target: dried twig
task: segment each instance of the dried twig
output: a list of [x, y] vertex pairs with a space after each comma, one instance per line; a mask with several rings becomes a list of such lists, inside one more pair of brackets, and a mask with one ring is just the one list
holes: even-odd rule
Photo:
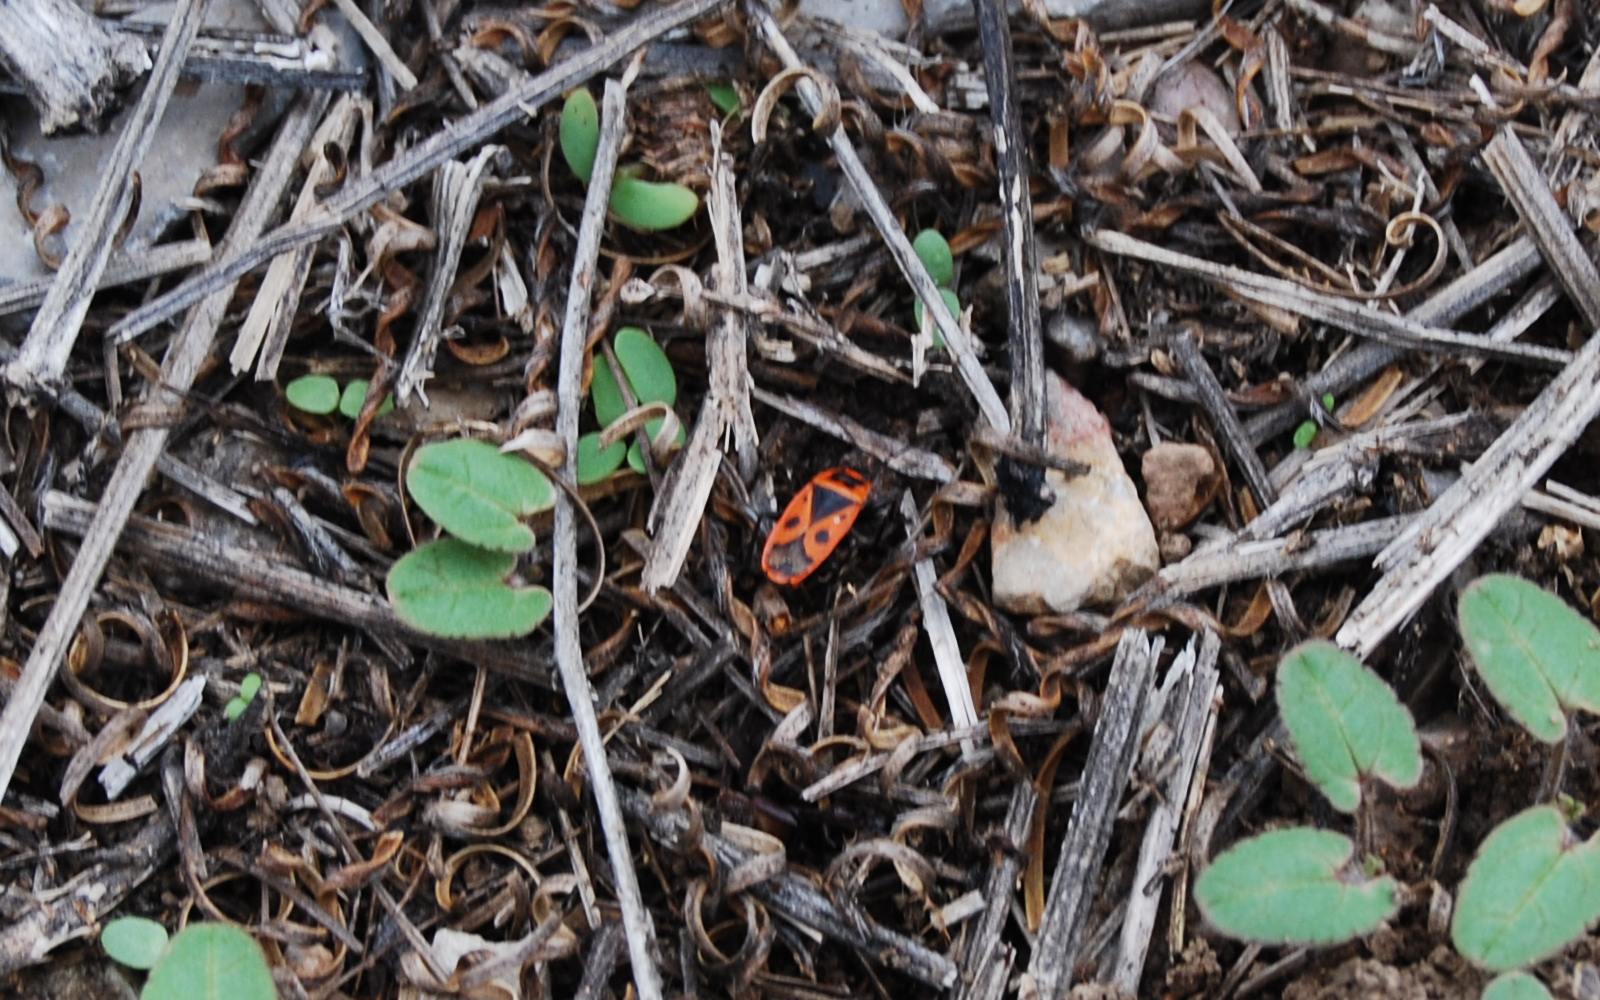
[[1211, 368], [1202, 356], [1191, 332], [1184, 331], [1170, 341], [1172, 351], [1195, 390], [1199, 401], [1225, 446], [1239, 465], [1246, 482], [1254, 493], [1257, 505], [1266, 506], [1276, 501], [1277, 493], [1269, 479], [1265, 468]]
[[[612, 776], [608, 764], [580, 644], [577, 585], [577, 509], [564, 489], [558, 495], [554, 518], [552, 576], [557, 665], [577, 731], [609, 856], [628, 941], [635, 985], [641, 1000], [661, 1000], [661, 978], [653, 956], [655, 934], [650, 914], [643, 904]], [[569, 283], [559, 359], [557, 432], [566, 448], [562, 474], [576, 480], [579, 410], [582, 403], [581, 380], [590, 309], [590, 298], [617, 158], [626, 129], [624, 86], [608, 79], [603, 99], [600, 142], [594, 160]]]
[[1105, 702], [1100, 712], [1069, 825], [1062, 846], [1028, 969], [1041, 999], [1058, 1000], [1067, 994], [1079, 953], [1085, 922], [1095, 898], [1114, 819], [1135, 758], [1147, 694], [1164, 641], [1159, 635], [1151, 641], [1141, 629], [1124, 630], [1109, 677]]

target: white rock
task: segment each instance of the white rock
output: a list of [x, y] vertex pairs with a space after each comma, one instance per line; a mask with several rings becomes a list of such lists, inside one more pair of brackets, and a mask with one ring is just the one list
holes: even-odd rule
[[991, 543], [994, 601], [1005, 610], [1023, 614], [1063, 613], [1088, 605], [1105, 605], [1121, 599], [1156, 572], [1161, 562], [1155, 533], [1134, 485], [1114, 447], [1107, 419], [1079, 392], [1053, 373], [1047, 373], [1049, 436], [1047, 446], [1054, 455], [1088, 465], [1089, 473], [1070, 479], [1051, 469], [1045, 476], [1056, 497], [1053, 506], [1037, 521], [1017, 528], [1000, 501]]

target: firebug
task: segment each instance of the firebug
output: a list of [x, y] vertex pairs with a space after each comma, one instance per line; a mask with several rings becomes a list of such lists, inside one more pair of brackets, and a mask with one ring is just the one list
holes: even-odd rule
[[831, 554], [853, 525], [870, 493], [870, 483], [861, 473], [847, 467], [834, 467], [819, 473], [793, 497], [767, 538], [762, 556], [762, 566], [769, 579], [778, 584], [796, 585], [805, 579]]

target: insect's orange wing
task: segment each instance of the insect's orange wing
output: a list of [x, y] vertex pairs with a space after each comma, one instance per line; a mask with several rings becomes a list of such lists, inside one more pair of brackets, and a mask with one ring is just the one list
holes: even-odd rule
[[821, 472], [792, 499], [767, 539], [762, 556], [763, 570], [774, 583], [794, 585], [801, 582], [829, 556], [853, 525], [870, 491], [870, 483], [855, 470], [839, 467]]

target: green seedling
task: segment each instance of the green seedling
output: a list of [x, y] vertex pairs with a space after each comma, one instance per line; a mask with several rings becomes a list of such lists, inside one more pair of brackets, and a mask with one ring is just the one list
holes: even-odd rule
[[738, 90], [733, 86], [726, 84], [707, 84], [705, 88], [708, 95], [714, 106], [726, 116], [735, 114], [741, 109], [742, 103]]
[[[609, 197], [609, 209], [626, 225], [640, 231], [650, 232], [675, 228], [692, 218], [699, 206], [699, 198], [689, 189], [676, 183], [656, 183], [640, 179], [638, 164], [618, 167]], [[559, 140], [563, 155], [572, 171], [587, 185], [592, 177], [600, 130], [599, 113], [592, 95], [585, 88], [579, 88], [569, 95], [563, 107], [559, 131]]]
[[511, 585], [507, 582], [517, 562], [515, 554], [490, 550], [448, 538], [423, 545], [396, 562], [387, 577], [387, 595], [398, 617], [416, 629], [445, 638], [478, 639], [514, 638], [532, 632], [550, 613], [553, 598], [545, 587]]
[[285, 386], [285, 395], [291, 405], [304, 412], [319, 415], [331, 414], [338, 408], [341, 396], [337, 382], [328, 375], [313, 374], [299, 377]]
[[[637, 404], [661, 403], [670, 407], [675, 404], [677, 396], [676, 376], [665, 353], [649, 334], [639, 328], [625, 327], [618, 331], [613, 340], [613, 352]], [[597, 422], [608, 428], [626, 414], [627, 406], [609, 360], [602, 354], [596, 354], [591, 391]], [[626, 447], [625, 454], [630, 467], [642, 474], [646, 471], [643, 451], [635, 441]], [[646, 422], [646, 436], [653, 442], [664, 422], [658, 418]], [[681, 446], [686, 440], [686, 432], [680, 423], [674, 439], [674, 446]], [[579, 461], [584, 459], [583, 443], [580, 438]], [[599, 448], [597, 439], [592, 447]]]
[[1299, 828], [1271, 832], [1241, 842], [1217, 858], [1195, 884], [1195, 898], [1210, 921], [1234, 937], [1278, 943], [1329, 944], [1370, 932], [1396, 910], [1396, 883], [1389, 877], [1369, 878], [1351, 861], [1355, 845], [1345, 836], [1327, 831]]
[[1587, 925], [1600, 918], [1600, 892], [1594, 891], [1600, 877], [1600, 841], [1574, 842], [1561, 809], [1548, 805], [1530, 808], [1500, 825], [1485, 839], [1460, 888], [1452, 928], [1452, 938], [1458, 951], [1471, 961], [1497, 972], [1523, 967], [1552, 954], [1583, 933]]
[[912, 247], [916, 255], [923, 264], [937, 287], [948, 287], [954, 279], [954, 264], [952, 251], [948, 243], [940, 233], [933, 229], [924, 229], [912, 240]]
[[1530, 975], [1520, 972], [1513, 972], [1500, 975], [1485, 989], [1482, 1000], [1551, 1000], [1551, 995], [1541, 982]]
[[[369, 380], [355, 379], [346, 385], [341, 394], [338, 407], [340, 413], [347, 418], [353, 420], [357, 419], [368, 395], [370, 384]], [[387, 394], [374, 415], [379, 419], [394, 411], [394, 399], [392, 394]]]
[[522, 520], [554, 506], [554, 489], [544, 474], [519, 456], [503, 453], [494, 445], [468, 438], [426, 445], [418, 449], [407, 470], [406, 485], [419, 506], [447, 532], [471, 544], [502, 552], [519, 553], [534, 547], [534, 533]]
[[1555, 596], [1525, 580], [1507, 575], [1490, 575], [1477, 580], [1462, 593], [1459, 605], [1460, 628], [1471, 660], [1493, 695], [1519, 723], [1545, 743], [1556, 743], [1566, 736], [1568, 716], [1577, 709], [1600, 713], [1600, 630]]
[[[1314, 441], [1319, 428], [1317, 421], [1313, 420], [1307, 420], [1298, 426], [1293, 437], [1293, 442], [1296, 448], [1303, 449], [1308, 449]], [[1330, 413], [1334, 411], [1336, 404], [1336, 397], [1331, 393], [1326, 393], [1321, 397], [1321, 402], [1325, 410]]]
[[600, 432], [590, 432], [579, 437], [577, 444], [577, 482], [581, 487], [600, 482], [611, 476], [621, 466], [629, 450], [625, 442], [619, 441], [604, 449], [600, 447]]
[[140, 1000], [277, 1000], [278, 992], [265, 956], [249, 932], [220, 922], [191, 924], [169, 942], [163, 925], [144, 918], [126, 917], [109, 922], [101, 933], [101, 944], [114, 959], [135, 969], [150, 969]]
[[162, 924], [144, 917], [123, 917], [111, 921], [103, 927], [100, 938], [102, 946], [108, 955], [116, 961], [131, 968], [145, 971], [153, 968], [165, 951], [169, 940], [167, 931]]
[[[1600, 917], [1600, 836], [1580, 842], [1568, 827], [1583, 807], [1566, 799], [1562, 805], [1536, 805], [1501, 824], [1486, 837], [1457, 892], [1451, 935], [1458, 952], [1477, 965], [1501, 974], [1484, 995], [1491, 1000], [1541, 1000], [1550, 996], [1540, 982], [1516, 971], [1558, 952]], [[1393, 911], [1395, 886], [1390, 878], [1371, 879], [1377, 863], [1352, 864], [1353, 845], [1340, 834], [1288, 829], [1241, 842], [1217, 858], [1196, 883], [1194, 895], [1209, 919], [1228, 935], [1275, 943], [1330, 943], [1370, 932]], [[1481, 578], [1464, 591], [1458, 609], [1461, 630], [1473, 664], [1507, 712], [1542, 740], [1554, 743], [1564, 739], [1571, 713], [1600, 706], [1600, 631], [1562, 601], [1525, 580], [1499, 575]], [[1308, 643], [1292, 651], [1280, 665], [1277, 695], [1280, 709], [1306, 773], [1339, 809], [1356, 812], [1359, 828], [1372, 830], [1362, 811], [1374, 808], [1362, 795], [1365, 784], [1374, 779], [1402, 787], [1417, 780], [1421, 763], [1411, 717], [1376, 676], [1330, 644]]]
[[1376, 777], [1397, 788], [1412, 788], [1421, 776], [1422, 764], [1419, 740], [1410, 716], [1386, 683], [1352, 656], [1328, 642], [1308, 642], [1291, 651], [1278, 666], [1277, 701], [1307, 775], [1340, 811], [1353, 814], [1360, 804], [1363, 779]]
[[587, 185], [592, 176], [594, 162], [599, 142], [600, 125], [598, 108], [592, 94], [585, 88], [580, 87], [569, 94], [564, 104], [559, 127], [559, 140], [563, 156], [574, 173]]
[[231, 723], [237, 720], [246, 710], [262, 686], [262, 678], [258, 673], [250, 672], [241, 682], [239, 695], [230, 700], [225, 707], [224, 714], [227, 721]]

